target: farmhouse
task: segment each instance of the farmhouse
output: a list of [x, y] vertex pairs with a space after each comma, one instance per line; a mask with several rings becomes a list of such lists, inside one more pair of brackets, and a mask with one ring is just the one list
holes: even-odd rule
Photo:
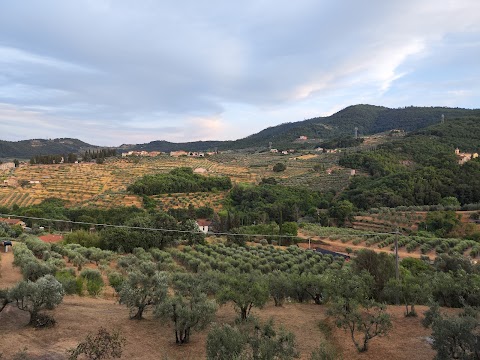
[[196, 222], [200, 230], [205, 233], [208, 233], [209, 229], [210, 225], [211, 227], [212, 222], [206, 219], [197, 219], [197, 221]]
[[4, 223], [11, 226], [19, 225], [23, 228], [27, 227], [26, 226], [25, 222], [19, 219], [5, 218], [0, 218], [0, 223]]
[[466, 153], [460, 152], [459, 148], [456, 148], [455, 151], [456, 156], [457, 154], [458, 162], [459, 164], [463, 164], [472, 159], [478, 158], [480, 154], [476, 153]]
[[203, 168], [197, 168], [192, 172], [197, 173], [206, 173], [208, 172], [207, 169]]
[[189, 154], [185, 151], [181, 150], [179, 151], [172, 151], [170, 152], [170, 156], [175, 157], [183, 156], [187, 156]]
[[146, 152], [148, 151], [130, 151], [126, 153], [122, 153], [122, 157], [133, 156], [140, 156], [153, 157], [158, 156], [162, 153], [158, 151]]
[[15, 178], [10, 178], [3, 181], [3, 186], [16, 187], [18, 187], [18, 180]]
[[15, 164], [12, 162], [8, 162], [6, 163], [0, 164], [0, 170], [6, 170], [10, 169], [15, 168]]
[[202, 152], [190, 152], [189, 151], [188, 156], [195, 157], [205, 157], [205, 154]]

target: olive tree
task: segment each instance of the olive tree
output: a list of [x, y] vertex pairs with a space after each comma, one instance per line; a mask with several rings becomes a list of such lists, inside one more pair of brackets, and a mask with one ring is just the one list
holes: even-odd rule
[[206, 344], [207, 360], [288, 360], [300, 357], [296, 347], [295, 337], [293, 333], [287, 331], [282, 328], [276, 330], [272, 319], [264, 324], [256, 322], [244, 322], [237, 327], [233, 327], [227, 324], [214, 327], [208, 335]]
[[285, 298], [289, 296], [292, 291], [291, 286], [290, 279], [286, 273], [276, 270], [269, 274], [267, 278], [268, 283], [268, 287], [270, 294], [274, 300], [275, 307], [282, 306]]
[[168, 277], [166, 273], [156, 271], [154, 265], [149, 263], [142, 263], [141, 265], [129, 271], [120, 288], [119, 293], [119, 302], [126, 305], [129, 309], [131, 318], [139, 320], [143, 318], [143, 314], [147, 307], [158, 304], [165, 300], [168, 288]]
[[196, 292], [189, 296], [185, 296], [180, 294], [176, 294], [168, 297], [165, 301], [158, 303], [155, 310], [156, 315], [162, 318], [170, 319], [174, 325], [176, 343], [180, 345], [188, 343], [193, 330], [202, 330], [213, 320], [217, 310], [217, 305], [215, 301], [208, 299], [207, 294]]
[[23, 281], [19, 283], [9, 291], [9, 298], [19, 309], [28, 312], [30, 315], [29, 325], [36, 325], [39, 320], [39, 312], [44, 309], [52, 309], [62, 302], [64, 294], [63, 286], [51, 275], [46, 275], [35, 282], [29, 281]]
[[416, 317], [415, 305], [418, 304], [425, 303], [431, 294], [431, 288], [427, 276], [423, 275], [413, 276], [408, 270], [402, 274], [402, 278], [398, 281], [395, 279], [390, 279], [386, 285], [384, 291], [386, 296], [393, 300], [397, 298], [401, 299], [404, 304], [406, 309], [405, 316], [410, 317]]
[[246, 346], [246, 337], [238, 329], [227, 324], [213, 326], [207, 337], [206, 346], [207, 360], [236, 360], [240, 358]]
[[9, 302], [10, 302], [8, 294], [8, 289], [0, 289], [0, 314]]
[[[338, 327], [350, 332], [351, 339], [359, 352], [363, 352], [368, 350], [368, 344], [370, 340], [378, 336], [382, 336], [387, 334], [391, 327], [390, 315], [385, 312], [385, 306], [372, 300], [374, 281], [372, 277], [368, 272], [364, 271], [359, 274], [355, 274], [346, 268], [339, 271], [330, 271], [326, 274], [325, 279], [329, 297], [330, 305], [328, 313], [335, 318], [335, 322]], [[357, 337], [360, 333], [360, 339]]]
[[[364, 352], [368, 350], [368, 344], [370, 340], [378, 336], [382, 336], [386, 335], [392, 326], [389, 315], [385, 311], [385, 306], [381, 304], [371, 301], [365, 302], [361, 305], [357, 303], [352, 304], [348, 307], [345, 306], [346, 302], [345, 299], [338, 299], [332, 303], [328, 313], [335, 317], [336, 326], [350, 332], [351, 338], [358, 352]], [[359, 339], [357, 333], [361, 334]]]
[[268, 300], [269, 294], [268, 286], [263, 277], [249, 274], [238, 274], [234, 275], [230, 274], [223, 279], [223, 283], [217, 295], [218, 299], [220, 303], [225, 303], [229, 301], [233, 302], [235, 308], [239, 314], [241, 320], [246, 320], [248, 317], [253, 307], [257, 307], [262, 308]]
[[421, 322], [427, 327], [432, 326], [433, 349], [437, 351], [436, 360], [458, 359], [467, 360], [476, 360], [480, 359], [480, 323], [478, 310], [467, 306], [461, 314], [451, 316], [440, 313], [438, 304], [432, 304], [430, 308], [425, 314], [425, 319]]

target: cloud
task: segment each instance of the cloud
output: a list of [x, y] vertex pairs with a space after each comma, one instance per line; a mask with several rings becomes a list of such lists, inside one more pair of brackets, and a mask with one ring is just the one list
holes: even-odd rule
[[[16, 137], [26, 138], [46, 133], [54, 127], [58, 136], [77, 136], [76, 124], [89, 127], [80, 133], [90, 142], [116, 144], [163, 137], [167, 140], [196, 138], [213, 139], [234, 139], [282, 122], [300, 120], [307, 116], [317, 116], [358, 102], [394, 106], [416, 104], [478, 107], [480, 66], [478, 62], [480, 30], [480, 2], [474, 0], [438, 1], [428, 0], [393, 2], [376, 0], [339, 2], [306, 0], [279, 3], [272, 0], [232, 3], [215, 0], [204, 2], [185, 0], [170, 4], [148, 0], [132, 2], [126, 0], [69, 2], [54, 0], [28, 1], [3, 3], [0, 13], [0, 102], [16, 108], [16, 117], [33, 123], [17, 131]], [[1, 122], [0, 138], [12, 138], [11, 132]], [[201, 131], [191, 132], [191, 125], [202, 124]]]

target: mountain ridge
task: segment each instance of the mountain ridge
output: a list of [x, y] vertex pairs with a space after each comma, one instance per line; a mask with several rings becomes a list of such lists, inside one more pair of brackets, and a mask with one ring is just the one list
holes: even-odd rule
[[[293, 142], [301, 136], [320, 141], [346, 135], [353, 135], [356, 127], [359, 135], [369, 135], [395, 129], [402, 129], [406, 131], [415, 131], [440, 122], [443, 114], [446, 118], [455, 118], [469, 116], [480, 116], [480, 109], [471, 109], [440, 107], [416, 107], [390, 108], [382, 106], [363, 104], [349, 106], [329, 116], [319, 117], [293, 122], [289, 122], [269, 127], [241, 139], [225, 141], [215, 140], [176, 143], [163, 140], [157, 140], [142, 144], [123, 144], [117, 147], [104, 147], [125, 150], [161, 151], [166, 152], [179, 150], [200, 151], [215, 150], [231, 150], [267, 148], [271, 142], [273, 147], [282, 148], [301, 148], [306, 146], [304, 142]], [[100, 146], [92, 145], [76, 139], [66, 138], [60, 138], [51, 140], [35, 139], [12, 142], [0, 140], [0, 158], [16, 157], [23, 158], [28, 158], [34, 155], [61, 154], [71, 152], [79, 152], [89, 149], [101, 148]]]

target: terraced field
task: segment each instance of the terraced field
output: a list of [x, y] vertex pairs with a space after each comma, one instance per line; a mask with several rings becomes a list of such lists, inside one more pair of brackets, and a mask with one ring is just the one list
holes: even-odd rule
[[[164, 156], [154, 158], [112, 159], [101, 165], [92, 163], [45, 165], [26, 165], [16, 169], [12, 172], [0, 174], [3, 179], [16, 179], [20, 185], [16, 187], [0, 187], [0, 206], [26, 206], [39, 203], [48, 197], [56, 197], [69, 201], [70, 205], [78, 205], [82, 206], [91, 205], [109, 207], [122, 205], [142, 207], [142, 202], [140, 197], [126, 193], [126, 187], [144, 174], [167, 172], [176, 167], [186, 166], [194, 168], [203, 168], [207, 170], [207, 174], [230, 176], [233, 182], [257, 182], [257, 176], [241, 166], [226, 165], [203, 158], [189, 158], [185, 157], [177, 158]], [[215, 208], [224, 195], [214, 195], [206, 199], [204, 193], [200, 196], [194, 195], [186, 195], [184, 201], [192, 200], [193, 204], [199, 203], [212, 204]], [[165, 197], [164, 201], [166, 208], [175, 206], [175, 199]], [[31, 180], [39, 183], [30, 184]]]
[[[0, 206], [27, 206], [39, 203], [48, 197], [56, 197], [69, 201], [70, 206], [99, 206], [104, 207], [121, 206], [142, 206], [141, 198], [127, 193], [126, 188], [138, 178], [146, 174], [165, 173], [177, 167], [190, 167], [194, 169], [206, 169], [205, 175], [229, 176], [233, 183], [259, 183], [263, 177], [275, 177], [279, 183], [289, 186], [304, 186], [317, 190], [340, 189], [348, 185], [351, 171], [338, 166], [339, 154], [321, 154], [297, 153], [288, 155], [265, 153], [256, 154], [234, 153], [224, 153], [205, 158], [160, 156], [153, 158], [135, 158], [109, 159], [102, 165], [91, 163], [44, 165], [25, 165], [11, 171], [0, 173], [0, 179], [17, 180], [19, 187], [0, 187]], [[214, 194], [172, 194], [154, 197], [160, 208], [183, 207], [189, 204], [196, 206], [210, 206], [218, 210], [226, 193], [216, 193]], [[273, 172], [273, 165], [279, 162], [285, 162], [288, 169], [279, 173]], [[317, 165], [317, 172], [313, 169]]]

